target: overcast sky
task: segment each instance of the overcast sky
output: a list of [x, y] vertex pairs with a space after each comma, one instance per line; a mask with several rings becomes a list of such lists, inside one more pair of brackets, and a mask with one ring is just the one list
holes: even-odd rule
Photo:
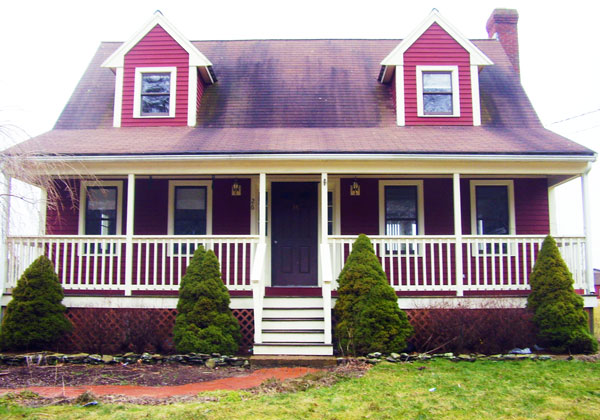
[[[37, 135], [51, 129], [101, 41], [124, 41], [131, 37], [159, 9], [188, 39], [341, 38], [404, 38], [435, 8], [469, 39], [486, 38], [485, 23], [495, 7], [514, 8], [519, 12], [519, 34], [522, 83], [545, 126], [595, 150], [600, 150], [600, 39], [597, 20], [600, 10], [600, 2], [571, 0], [567, 2], [529, 1], [435, 1], [405, 2], [400, 0], [375, 2], [311, 0], [295, 1], [152, 1], [23, 1], [3, 2], [0, 30], [0, 124], [16, 127], [10, 134], [13, 139]], [[565, 187], [561, 193], [560, 230], [568, 234], [581, 231], [579, 182], [575, 186]], [[597, 167], [592, 173], [593, 216], [600, 213], [600, 171]], [[600, 218], [593, 217], [595, 237], [595, 266], [600, 268]], [[7, 145], [7, 137], [0, 139]]]

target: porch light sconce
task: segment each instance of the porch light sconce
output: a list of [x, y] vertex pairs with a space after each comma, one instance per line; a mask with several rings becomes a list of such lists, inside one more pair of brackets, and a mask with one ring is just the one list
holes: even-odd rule
[[353, 196], [360, 196], [360, 186], [356, 179], [356, 177], [350, 187], [350, 195]]
[[233, 185], [232, 183], [231, 195], [234, 196], [241, 196], [241, 186], [237, 179], [235, 179]]

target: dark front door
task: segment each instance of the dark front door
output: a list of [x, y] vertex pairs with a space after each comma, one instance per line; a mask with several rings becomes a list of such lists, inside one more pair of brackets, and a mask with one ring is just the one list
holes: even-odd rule
[[271, 233], [272, 239], [272, 286], [314, 286], [318, 285], [317, 248], [318, 226], [317, 210], [318, 206], [318, 183], [307, 183], [275, 182], [271, 184], [272, 207], [271, 211], [272, 223]]

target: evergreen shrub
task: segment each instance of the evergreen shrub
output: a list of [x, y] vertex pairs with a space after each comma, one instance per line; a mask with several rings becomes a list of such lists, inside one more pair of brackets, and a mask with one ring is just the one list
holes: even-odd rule
[[408, 320], [405, 312], [398, 307], [397, 298], [394, 290], [389, 284], [378, 259], [374, 253], [372, 245], [367, 235], [361, 234], [355, 242], [351, 252], [338, 279], [338, 297], [334, 309], [336, 323], [334, 331], [337, 342], [342, 352], [353, 355], [364, 354], [377, 351], [383, 353], [398, 352], [406, 347], [406, 340], [413, 334], [413, 329]]
[[72, 326], [70, 322], [65, 316], [66, 307], [61, 303], [64, 296], [63, 290], [50, 260], [46, 256], [41, 256], [28, 267], [18, 281], [12, 295], [13, 299], [8, 304], [0, 332], [0, 346], [5, 350], [49, 350], [63, 334], [71, 330]]
[[230, 297], [228, 291], [221, 278], [221, 274], [217, 258], [212, 251], [205, 251], [203, 247], [199, 246], [194, 253], [186, 272], [180, 284], [179, 297], [177, 308], [178, 312], [173, 330], [175, 349], [182, 354], [191, 352], [233, 354], [238, 351], [238, 344], [241, 338], [239, 323], [232, 313], [230, 307]]
[[527, 306], [534, 313], [533, 320], [537, 328], [537, 335], [540, 345], [552, 351], [562, 353], [566, 352], [579, 353], [595, 353], [598, 349], [598, 342], [589, 332], [587, 315], [583, 308], [583, 298], [576, 294], [573, 288], [573, 278], [560, 254], [555, 241], [551, 236], [546, 236], [530, 277], [531, 292], [528, 298]]

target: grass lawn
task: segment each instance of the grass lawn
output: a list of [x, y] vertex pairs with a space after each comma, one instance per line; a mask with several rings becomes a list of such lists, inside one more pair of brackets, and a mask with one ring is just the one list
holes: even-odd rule
[[158, 406], [112, 405], [101, 404], [93, 407], [56, 406], [33, 409], [14, 405], [6, 399], [0, 399], [0, 418], [77, 419], [272, 419], [437, 419], [441, 418], [458, 419], [587, 419], [600, 418], [600, 364], [575, 361], [501, 362], [484, 361], [455, 363], [444, 360], [437, 360], [426, 363], [396, 364], [383, 363], [373, 368], [362, 378], [342, 381], [333, 386], [286, 394], [265, 394], [255, 395], [245, 392], [223, 392], [211, 393], [219, 401]]

